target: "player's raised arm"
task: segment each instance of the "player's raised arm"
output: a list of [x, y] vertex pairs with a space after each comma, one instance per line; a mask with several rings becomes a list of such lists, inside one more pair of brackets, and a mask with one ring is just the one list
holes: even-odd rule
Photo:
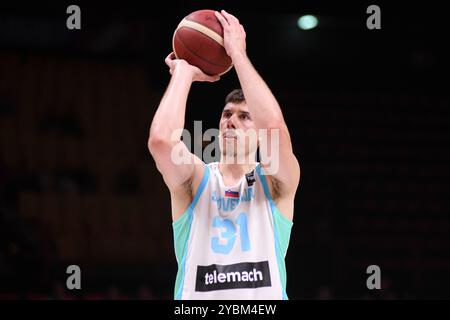
[[[195, 163], [199, 164], [202, 162], [190, 152], [181, 140], [181, 131], [184, 127], [185, 116], [185, 112], [188, 95], [192, 82], [197, 81], [217, 81], [220, 77], [206, 75], [197, 68], [180, 59], [174, 59], [173, 52], [166, 57], [165, 62], [170, 67], [169, 71], [172, 76], [165, 93], [155, 114], [151, 125], [148, 142], [148, 147], [165, 182], [172, 193], [175, 193], [184, 188], [193, 176], [195, 171]], [[173, 158], [173, 148], [177, 148], [177, 155], [184, 154], [186, 158], [184, 162]]]
[[[236, 17], [222, 10], [221, 13], [216, 12], [216, 16], [221, 23], [224, 29], [224, 45], [227, 52], [232, 60], [236, 71], [251, 115], [255, 124], [258, 129], [267, 129], [268, 133], [267, 138], [267, 144], [260, 144], [261, 164], [265, 167], [275, 168], [277, 170], [270, 170], [269, 176], [273, 186], [272, 191], [273, 195], [290, 195], [295, 194], [300, 178], [300, 168], [297, 160], [293, 153], [289, 132], [285, 122], [278, 102], [265, 82], [252, 65], [246, 53], [246, 34], [244, 29]], [[278, 159], [275, 157], [268, 157], [268, 150], [277, 150], [279, 163], [275, 164], [270, 162]], [[278, 133], [279, 139], [272, 139], [271, 131], [275, 129]]]

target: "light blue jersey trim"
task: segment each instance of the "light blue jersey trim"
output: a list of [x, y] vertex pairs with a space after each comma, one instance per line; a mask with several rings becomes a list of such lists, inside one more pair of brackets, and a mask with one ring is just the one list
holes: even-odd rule
[[202, 180], [191, 203], [185, 212], [175, 221], [172, 224], [174, 235], [175, 254], [178, 262], [178, 269], [175, 286], [174, 297], [175, 300], [181, 300], [182, 290], [184, 285], [185, 271], [186, 258], [188, 250], [188, 245], [190, 234], [193, 217], [193, 211], [209, 179], [210, 171], [206, 164]]
[[277, 260], [279, 271], [280, 279], [282, 287], [282, 292], [283, 300], [289, 300], [286, 292], [287, 275], [286, 274], [285, 257], [289, 243], [290, 235], [293, 223], [281, 213], [278, 209], [271, 196], [270, 192], [265, 176], [262, 172], [261, 164], [257, 164], [256, 171], [259, 177], [263, 187], [265, 195], [269, 202], [271, 209], [274, 225], [274, 229], [275, 247]]

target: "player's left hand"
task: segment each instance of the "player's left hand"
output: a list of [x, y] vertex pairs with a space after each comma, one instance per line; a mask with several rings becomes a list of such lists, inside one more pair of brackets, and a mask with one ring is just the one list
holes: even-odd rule
[[220, 13], [216, 11], [215, 14], [222, 26], [224, 31], [224, 47], [227, 53], [231, 57], [232, 61], [237, 54], [246, 54], [246, 33], [244, 28], [236, 17], [228, 13], [222, 9]]
[[219, 75], [212, 76], [208, 75], [203, 72], [197, 67], [190, 64], [184, 59], [177, 59], [172, 51], [165, 59], [165, 62], [169, 69], [170, 74], [173, 75], [178, 71], [185, 74], [189, 74], [193, 82], [197, 81], [204, 82], [215, 82], [221, 79]]

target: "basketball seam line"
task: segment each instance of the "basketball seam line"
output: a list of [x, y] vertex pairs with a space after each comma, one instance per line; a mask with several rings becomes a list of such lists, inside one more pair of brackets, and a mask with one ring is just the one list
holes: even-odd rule
[[183, 19], [180, 23], [177, 28], [178, 29], [182, 27], [187, 27], [198, 31], [212, 39], [218, 43], [223, 47], [224, 47], [224, 42], [223, 37], [218, 34], [214, 31], [196, 22], [185, 19]]

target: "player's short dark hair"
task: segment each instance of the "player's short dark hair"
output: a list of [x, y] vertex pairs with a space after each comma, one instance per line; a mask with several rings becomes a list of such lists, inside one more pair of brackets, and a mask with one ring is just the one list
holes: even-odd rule
[[245, 98], [242, 89], [235, 89], [232, 91], [226, 96], [225, 101], [225, 105], [230, 102], [233, 103], [240, 103], [245, 101]]

